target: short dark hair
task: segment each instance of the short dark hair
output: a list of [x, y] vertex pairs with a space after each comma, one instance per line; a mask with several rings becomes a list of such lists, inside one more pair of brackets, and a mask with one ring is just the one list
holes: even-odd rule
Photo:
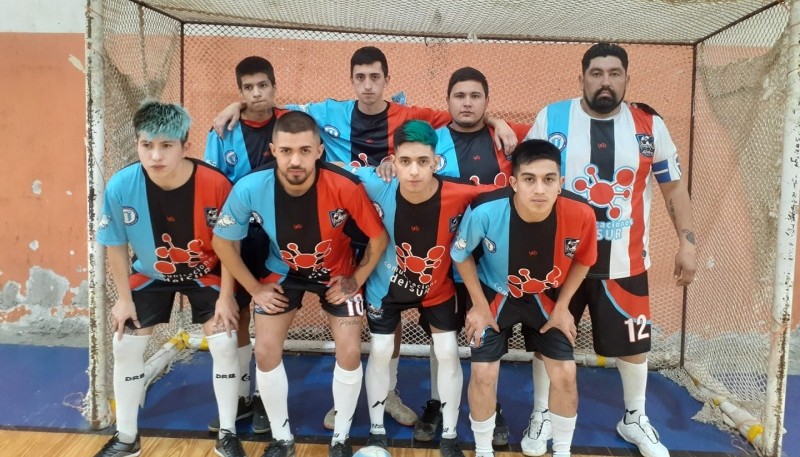
[[600, 42], [589, 48], [585, 53], [582, 59], [582, 73], [586, 72], [590, 65], [591, 60], [598, 57], [606, 57], [610, 56], [619, 58], [626, 73], [628, 69], [628, 55], [624, 48], [616, 44], [605, 42]]
[[243, 76], [256, 74], [259, 73], [265, 73], [274, 87], [276, 83], [273, 65], [268, 60], [258, 56], [251, 56], [245, 58], [237, 64], [235, 71], [238, 88], [241, 90], [242, 86], [241, 80]]
[[550, 160], [556, 163], [560, 174], [561, 164], [561, 153], [559, 149], [548, 141], [537, 139], [530, 139], [519, 144], [513, 152], [512, 157], [512, 174], [516, 177], [521, 166], [539, 160]]
[[372, 46], [366, 46], [355, 51], [351, 58], [350, 64], [351, 72], [351, 77], [353, 74], [353, 70], [356, 65], [369, 65], [375, 62], [380, 62], [384, 77], [388, 76], [388, 63], [385, 55], [379, 48]]
[[278, 132], [282, 132], [295, 134], [305, 132], [312, 132], [318, 139], [320, 135], [318, 127], [315, 120], [309, 115], [301, 111], [290, 111], [277, 118], [275, 123], [273, 133], [273, 139], [277, 136]]
[[466, 81], [475, 81], [480, 83], [484, 90], [484, 95], [488, 97], [489, 91], [488, 81], [483, 73], [476, 69], [471, 67], [463, 67], [453, 72], [448, 82], [447, 95], [449, 98], [455, 84]]
[[402, 144], [412, 142], [420, 143], [431, 147], [431, 151], [435, 151], [438, 139], [436, 132], [430, 124], [424, 121], [418, 120], [409, 120], [396, 129], [393, 138], [395, 150]]

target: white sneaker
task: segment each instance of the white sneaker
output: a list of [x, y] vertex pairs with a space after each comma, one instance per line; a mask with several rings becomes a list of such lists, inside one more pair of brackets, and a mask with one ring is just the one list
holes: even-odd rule
[[624, 440], [637, 446], [641, 454], [645, 457], [669, 457], [669, 452], [665, 446], [661, 443], [657, 432], [650, 423], [647, 416], [640, 415], [638, 422], [629, 423], [625, 423], [624, 417], [617, 425], [616, 429], [618, 433]]
[[552, 437], [552, 430], [549, 410], [543, 412], [535, 411], [531, 414], [528, 427], [525, 430], [521, 442], [522, 453], [527, 456], [542, 456], [547, 450], [547, 443]]
[[396, 389], [390, 391], [386, 399], [385, 408], [385, 412], [389, 414], [393, 419], [402, 425], [410, 427], [415, 425], [418, 419], [417, 414], [411, 409], [405, 405], [403, 403]]

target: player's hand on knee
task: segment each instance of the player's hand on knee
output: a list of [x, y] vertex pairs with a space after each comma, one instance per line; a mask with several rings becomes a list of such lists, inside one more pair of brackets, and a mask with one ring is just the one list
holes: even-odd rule
[[253, 296], [253, 303], [265, 312], [269, 314], [283, 313], [288, 306], [288, 301], [287, 296], [283, 295], [284, 291], [280, 284], [272, 283], [270, 284], [262, 284], [257, 292]]
[[676, 279], [676, 285], [680, 287], [688, 285], [692, 283], [696, 272], [696, 256], [693, 245], [689, 248], [681, 248], [676, 255], [675, 260], [674, 278]]
[[232, 296], [224, 296], [221, 294], [215, 305], [215, 313], [214, 318], [216, 323], [215, 330], [225, 331], [230, 338], [231, 336], [231, 332], [235, 330], [238, 331], [239, 315], [238, 305]]
[[213, 122], [213, 128], [214, 130], [220, 138], [224, 138], [226, 133], [232, 131], [234, 127], [240, 118], [241, 109], [241, 103], [237, 102], [230, 105], [217, 115]]
[[125, 324], [129, 318], [137, 328], [141, 328], [137, 315], [135, 306], [133, 302], [129, 300], [122, 300], [118, 299], [111, 310], [112, 320], [112, 328], [113, 332], [117, 333], [118, 339], [121, 340], [125, 329]]
[[357, 293], [359, 289], [358, 281], [352, 276], [335, 276], [330, 280], [328, 289], [326, 292], [326, 299], [329, 303], [337, 305], [343, 303]]
[[381, 163], [376, 169], [375, 171], [378, 176], [386, 182], [390, 182], [395, 176], [395, 169], [394, 165], [392, 161], [387, 161]]
[[575, 347], [575, 340], [577, 336], [577, 329], [572, 315], [566, 307], [556, 307], [551, 313], [548, 322], [540, 328], [540, 333], [544, 334], [551, 329], [556, 329], [562, 332], [567, 338], [572, 346]]
[[499, 333], [499, 328], [488, 306], [488, 303], [482, 306], [474, 304], [467, 313], [465, 323], [465, 335], [470, 347], [479, 347], [483, 344], [484, 330], [488, 328], [492, 328]]

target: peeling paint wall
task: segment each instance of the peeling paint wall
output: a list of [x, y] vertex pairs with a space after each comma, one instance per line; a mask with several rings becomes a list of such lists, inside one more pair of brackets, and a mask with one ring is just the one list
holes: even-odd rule
[[24, 2], [4, 2], [0, 23], [0, 85], [3, 89], [4, 102], [0, 106], [0, 136], [4, 139], [0, 152], [5, 166], [0, 168], [0, 181], [4, 185], [0, 196], [0, 230], [0, 341], [50, 345], [86, 345], [88, 320], [86, 281], [87, 248], [86, 243], [85, 104], [84, 74], [76, 64], [84, 61], [85, 0], [29, 0]]

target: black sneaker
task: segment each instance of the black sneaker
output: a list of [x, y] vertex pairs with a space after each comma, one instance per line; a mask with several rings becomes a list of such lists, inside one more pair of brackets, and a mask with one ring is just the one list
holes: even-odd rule
[[253, 416], [252, 424], [253, 432], [257, 434], [265, 434], [270, 432], [271, 428], [269, 420], [262, 400], [260, 396], [254, 396], [251, 401]]
[[413, 436], [414, 440], [426, 442], [431, 441], [435, 438], [437, 429], [441, 426], [442, 422], [441, 403], [439, 400], [428, 400], [422, 416], [417, 421], [414, 427]]
[[[252, 401], [249, 403], [245, 397], [239, 397], [238, 402], [237, 411], [236, 421], [252, 416], [253, 414], [252, 405]], [[219, 432], [220, 426], [219, 417], [217, 417], [208, 424], [208, 428], [209, 432], [215, 433]]]
[[263, 453], [262, 457], [295, 457], [295, 442], [292, 440], [275, 440], [270, 443]]
[[141, 455], [140, 437], [137, 434], [137, 436], [133, 443], [124, 443], [119, 440], [118, 433], [115, 434], [94, 457], [133, 457]]
[[365, 446], [375, 446], [380, 447], [384, 449], [388, 449], [388, 440], [386, 434], [376, 434], [370, 433], [367, 442]]
[[440, 455], [443, 457], [464, 457], [464, 454], [459, 445], [456, 438], [441, 438], [439, 447], [440, 451]]
[[336, 442], [329, 447], [328, 457], [353, 457], [353, 452], [352, 447], [347, 440], [344, 442]]
[[245, 453], [240, 440], [237, 435], [234, 434], [227, 430], [223, 429], [221, 432], [223, 437], [217, 439], [215, 447], [215, 454], [221, 457], [246, 457]]
[[495, 427], [493, 433], [492, 445], [500, 447], [508, 445], [510, 432], [509, 428], [504, 418], [500, 404], [497, 402], [496, 409]]

